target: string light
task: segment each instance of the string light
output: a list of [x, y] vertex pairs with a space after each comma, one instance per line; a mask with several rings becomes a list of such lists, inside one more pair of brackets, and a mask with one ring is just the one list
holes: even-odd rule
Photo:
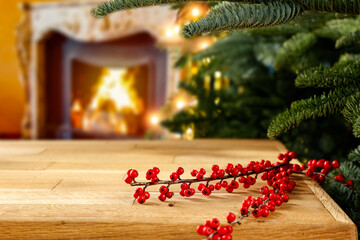
[[202, 50], [203, 49], [206, 49], [209, 45], [207, 42], [203, 42], [201, 45]]
[[152, 125], [157, 125], [159, 122], [159, 117], [157, 115], [153, 115], [152, 117], [151, 115], [150, 121]]
[[200, 12], [198, 8], [193, 8], [192, 10], [192, 14], [194, 17], [198, 17], [200, 14]]
[[179, 34], [180, 32], [180, 27], [176, 25], [175, 27], [174, 25], [174, 30], [173, 28], [174, 33]]
[[171, 37], [173, 34], [173, 33], [171, 29], [167, 29], [165, 34], [166, 34], [167, 37]]
[[185, 102], [181, 100], [178, 100], [176, 104], [177, 109], [180, 110], [184, 108], [185, 106]]
[[216, 71], [214, 75], [215, 75], [215, 78], [220, 78], [221, 76], [221, 72], [220, 71]]

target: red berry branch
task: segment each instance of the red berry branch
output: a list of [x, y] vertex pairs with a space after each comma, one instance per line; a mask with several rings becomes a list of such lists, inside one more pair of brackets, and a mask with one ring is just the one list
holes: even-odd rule
[[134, 198], [141, 204], [145, 203], [150, 197], [150, 193], [145, 191], [148, 186], [157, 185], [161, 184], [158, 198], [161, 202], [171, 198], [175, 194], [169, 190], [172, 184], [181, 184], [179, 194], [184, 197], [191, 197], [197, 192], [192, 186], [193, 183], [198, 183], [197, 190], [207, 197], [214, 191], [223, 188], [230, 193], [242, 184], [242, 188], [248, 188], [256, 183], [257, 178], [260, 173], [262, 181], [266, 181], [268, 185], [260, 188], [261, 197], [255, 197], [249, 196], [243, 201], [238, 216], [233, 213], [229, 213], [227, 217], [228, 224], [224, 226], [220, 226], [220, 221], [216, 218], [206, 221], [204, 225], [199, 225], [196, 232], [201, 235], [205, 235], [207, 239], [224, 240], [231, 240], [232, 226], [236, 224], [241, 224], [241, 220], [252, 215], [256, 218], [261, 217], [266, 217], [278, 207], [284, 203], [289, 201], [289, 197], [286, 193], [291, 193], [297, 183], [289, 178], [293, 173], [307, 175], [322, 185], [325, 181], [325, 177], [327, 177], [341, 183], [356, 193], [356, 191], [353, 187], [354, 184], [352, 180], [345, 182], [345, 178], [341, 173], [335, 177], [328, 176], [329, 171], [340, 167], [340, 163], [336, 160], [332, 162], [323, 159], [319, 160], [310, 160], [307, 165], [290, 164], [290, 160], [297, 159], [297, 153], [288, 151], [286, 153], [277, 155], [280, 162], [273, 163], [263, 160], [256, 162], [252, 161], [245, 166], [228, 163], [223, 170], [217, 165], [212, 166], [212, 171], [209, 177], [205, 177], [206, 173], [206, 169], [192, 170], [190, 173], [193, 178], [187, 179], [181, 179], [181, 175], [186, 171], [180, 166], [175, 172], [171, 173], [168, 180], [160, 180], [157, 175], [160, 173], [160, 169], [156, 167], [149, 169], [146, 173], [147, 182], [136, 182], [135, 180], [139, 175], [136, 169], [129, 169], [125, 181], [132, 186], [143, 186], [135, 189]]

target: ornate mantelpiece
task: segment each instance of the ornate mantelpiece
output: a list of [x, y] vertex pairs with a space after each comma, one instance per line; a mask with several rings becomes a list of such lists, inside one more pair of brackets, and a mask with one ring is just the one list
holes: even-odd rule
[[[45, 72], [44, 67], [44, 43], [49, 36], [55, 32], [77, 41], [89, 43], [101, 42], [123, 38], [138, 33], [144, 32], [148, 33], [156, 39], [157, 46], [162, 49], [168, 50], [179, 45], [182, 40], [178, 37], [166, 37], [165, 31], [175, 23], [176, 19], [176, 11], [172, 11], [167, 6], [157, 7], [150, 7], [127, 11], [119, 12], [102, 19], [95, 19], [90, 15], [90, 11], [99, 1], [86, 0], [88, 1], [82, 1], [47, 3], [22, 4], [23, 17], [17, 29], [17, 36], [18, 56], [20, 61], [21, 74], [20, 78], [24, 85], [26, 90], [26, 111], [23, 122], [23, 136], [26, 138], [44, 138], [42, 131], [44, 124], [44, 103], [46, 99], [44, 91]], [[173, 57], [168, 57], [168, 82], [166, 88], [166, 97], [176, 90], [178, 78], [178, 73], [170, 68]], [[168, 56], [169, 54], [174, 51], [168, 51]], [[64, 126], [65, 129], [70, 126]]]

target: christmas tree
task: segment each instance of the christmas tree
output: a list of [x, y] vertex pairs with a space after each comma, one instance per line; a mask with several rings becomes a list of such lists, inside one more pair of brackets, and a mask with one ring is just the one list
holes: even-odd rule
[[[359, 82], [360, 68], [359, 63], [360, 18], [349, 14], [360, 14], [360, 4], [354, 0], [337, 0], [331, 1], [301, 0], [272, 1], [244, 0], [245, 1], [216, 2], [207, 16], [183, 26], [182, 34], [188, 38], [206, 33], [218, 34], [219, 32], [253, 28], [230, 36], [226, 39], [221, 40], [210, 49], [195, 56], [195, 60], [210, 59], [189, 82], [181, 86], [189, 92], [198, 96], [199, 103], [196, 110], [180, 112], [173, 120], [163, 123], [175, 132], [184, 124], [197, 124], [196, 136], [215, 136], [220, 133], [225, 137], [236, 135], [260, 136], [261, 134], [248, 130], [257, 128], [247, 128], [253, 120], [258, 124], [268, 124], [263, 119], [267, 119], [284, 104], [295, 99], [285, 99], [282, 94], [269, 94], [278, 89], [269, 83], [272, 78], [290, 95], [299, 99], [299, 95], [293, 94], [283, 78], [288, 78], [289, 83], [296, 76], [295, 83], [297, 87], [313, 88], [302, 93], [302, 100], [294, 101], [288, 109], [279, 114], [272, 120], [268, 129], [268, 137], [277, 138], [294, 127], [311, 129], [311, 119], [321, 118], [321, 127], [329, 123], [324, 117], [343, 115], [349, 125], [342, 129], [337, 125], [329, 125], [327, 130], [337, 130], [328, 137], [343, 141], [356, 142], [351, 136], [339, 136], [351, 128], [355, 137], [360, 137], [360, 101]], [[344, 188], [328, 184], [325, 188], [359, 226], [360, 214], [359, 195]], [[189, 1], [169, 0], [150, 0], [146, 1], [114, 0], [102, 4], [93, 11], [93, 15], [101, 17], [118, 10], [162, 4], [177, 4]], [[360, 160], [359, 147], [347, 157], [339, 171], [353, 177], [356, 185], [360, 183]], [[261, 106], [257, 112], [267, 103], [269, 112], [254, 113], [254, 106]], [[215, 69], [220, 69], [225, 78], [211, 76]], [[223, 89], [214, 87], [215, 81], [220, 81], [220, 86], [227, 85], [231, 86]], [[318, 128], [315, 128], [312, 137], [318, 139]], [[315, 12], [328, 12], [337, 14], [324, 14]], [[313, 17], [299, 17], [309, 14]], [[217, 128], [221, 126], [222, 130], [217, 132]], [[276, 47], [280, 45], [278, 52]]]

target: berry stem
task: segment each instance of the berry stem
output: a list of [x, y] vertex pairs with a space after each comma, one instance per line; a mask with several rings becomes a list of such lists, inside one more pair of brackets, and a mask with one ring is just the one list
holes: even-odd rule
[[200, 180], [196, 179], [179, 179], [175, 181], [167, 180], [160, 180], [154, 183], [150, 181], [148, 182], [133, 182], [129, 185], [134, 186], [148, 186], [160, 184], [166, 184], [168, 185], [185, 183], [204, 182], [208, 182], [212, 181], [221, 180], [221, 181], [225, 179], [235, 178], [235, 179], [241, 176], [248, 176], [256, 174], [257, 175], [260, 173], [271, 171], [271, 170], [279, 168], [288, 164], [289, 163], [281, 163], [281, 164], [274, 166], [271, 167], [259, 172], [256, 172], [252, 171], [245, 174], [240, 173], [235, 176], [229, 175], [225, 176], [227, 177], [221, 177], [223, 178], [218, 177], [214, 179], [210, 177], [204, 178]]

